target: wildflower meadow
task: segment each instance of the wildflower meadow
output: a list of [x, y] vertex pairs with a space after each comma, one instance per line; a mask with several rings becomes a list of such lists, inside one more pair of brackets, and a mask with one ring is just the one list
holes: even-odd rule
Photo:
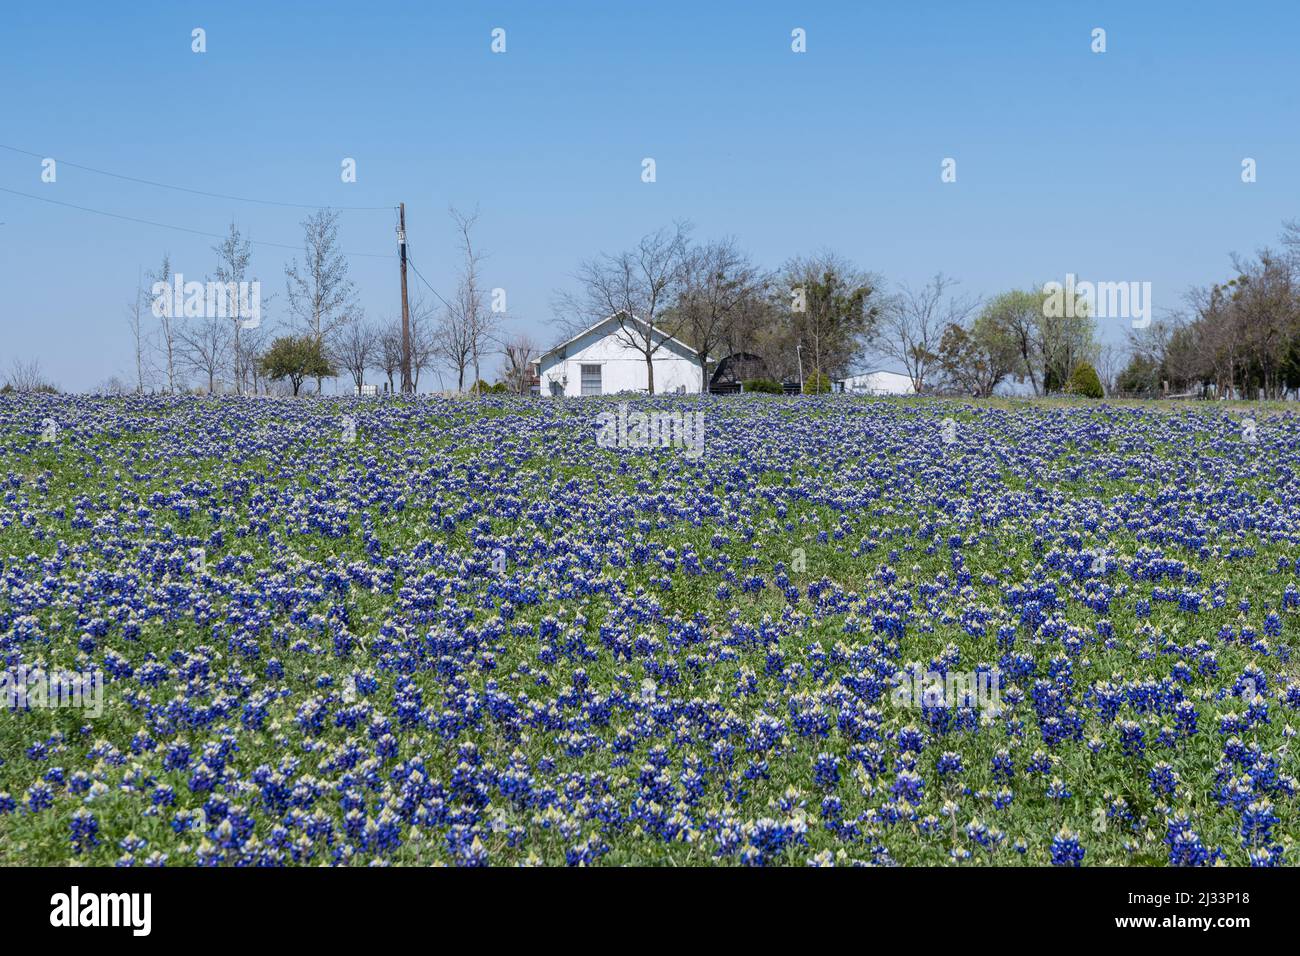
[[[1135, 404], [751, 395], [527, 399], [94, 397], [18, 392], [0, 397], [0, 629], [6, 708], [0, 715], [0, 864], [123, 866], [490, 865], [1270, 866], [1297, 862], [1295, 726], [1300, 720], [1300, 419], [1274, 406]], [[617, 431], [661, 414], [687, 424], [700, 441], [646, 441]]]

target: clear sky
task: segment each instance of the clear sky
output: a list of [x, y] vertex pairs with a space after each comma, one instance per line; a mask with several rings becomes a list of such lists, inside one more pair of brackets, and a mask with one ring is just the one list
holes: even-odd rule
[[[1274, 242], [1283, 219], [1300, 216], [1300, 4], [1293, 2], [675, 2], [232, 2], [5, 2], [0, 18], [0, 143], [56, 159], [193, 189], [293, 203], [388, 207], [406, 201], [411, 258], [444, 296], [454, 287], [455, 241], [446, 206], [479, 207], [486, 285], [506, 288], [512, 321], [548, 345], [555, 336], [550, 303], [584, 257], [628, 246], [646, 231], [689, 217], [699, 238], [733, 234], [765, 266], [828, 246], [893, 282], [918, 284], [940, 269], [980, 296], [1076, 274], [1099, 281], [1151, 281], [1157, 311], [1176, 307], [1188, 286], [1225, 277], [1229, 255]], [[212, 239], [0, 193], [0, 371], [14, 358], [35, 358], [63, 389], [91, 389], [111, 375], [132, 378], [124, 311], [141, 268], [152, 269], [167, 250], [177, 271], [198, 279], [213, 268]], [[241, 203], [155, 188], [59, 166], [56, 183], [42, 183], [40, 158], [0, 149], [0, 188], [202, 232], [223, 233], [233, 219], [254, 240], [298, 246], [304, 209]], [[396, 258], [355, 258], [351, 272], [371, 318], [395, 315], [399, 302]], [[342, 212], [341, 245], [347, 252], [394, 254], [394, 213], [383, 210]], [[285, 248], [254, 246], [253, 269], [273, 301], [265, 321], [283, 321]], [[340, 182], [343, 158], [357, 160], [357, 183]], [[957, 160], [957, 183], [940, 182], [943, 158]], [[1257, 160], [1257, 183], [1241, 182], [1244, 157]], [[191, 52], [193, 28], [206, 29], [207, 53]], [[641, 182], [642, 158], [655, 158], [657, 182]], [[1106, 53], [1091, 52], [1093, 28], [1106, 29]], [[506, 30], [506, 53], [491, 52], [492, 29]], [[792, 29], [805, 29], [807, 53], [791, 51]], [[1117, 320], [1102, 335], [1121, 337]]]

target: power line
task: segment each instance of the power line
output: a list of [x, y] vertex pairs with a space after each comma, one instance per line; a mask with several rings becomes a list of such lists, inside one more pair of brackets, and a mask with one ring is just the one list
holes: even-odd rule
[[453, 308], [449, 302], [443, 298], [423, 276], [415, 265], [409, 254], [409, 247], [407, 260], [408, 264], [417, 276], [434, 295], [449, 309]]
[[38, 158], [54, 158], [57, 163], [96, 174], [131, 182], [198, 195], [232, 201], [274, 206], [309, 209], [327, 208], [346, 211], [373, 211], [394, 209], [396, 206], [339, 206], [327, 203], [321, 204], [308, 204], [243, 197], [212, 192], [179, 186], [111, 172], [53, 157], [48, 157], [38, 153], [6, 145], [0, 143], [0, 148], [14, 152]]
[[[408, 246], [408, 264], [417, 276], [434, 295], [449, 309], [455, 308], [433, 288], [418, 270], [410, 256]], [[506, 320], [510, 320], [512, 316], [507, 315], [503, 316]]]
[[[95, 209], [45, 197], [38, 196], [16, 190], [0, 187], [0, 191], [25, 198], [61, 206], [108, 217], [196, 235], [223, 241], [227, 236], [181, 226]], [[248, 239], [251, 244], [295, 251], [302, 251], [299, 246], [254, 239]], [[389, 259], [394, 257], [390, 254], [354, 253], [343, 252], [344, 256]]]

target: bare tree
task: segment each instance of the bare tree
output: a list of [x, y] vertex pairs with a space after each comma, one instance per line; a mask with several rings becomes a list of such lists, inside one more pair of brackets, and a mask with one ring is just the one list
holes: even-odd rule
[[[355, 308], [355, 288], [348, 276], [347, 258], [337, 249], [338, 213], [327, 209], [314, 213], [302, 222], [304, 233], [304, 264], [300, 267], [296, 259], [286, 267], [286, 282], [289, 310], [302, 329], [328, 348], [333, 335], [346, 321]], [[317, 377], [317, 392], [321, 391], [322, 378]]]
[[951, 325], [964, 328], [979, 302], [971, 298], [954, 296], [953, 291], [956, 281], [939, 273], [919, 290], [905, 285], [883, 310], [874, 345], [877, 352], [900, 363], [918, 393], [924, 391], [931, 372], [937, 369], [943, 332]]
[[395, 392], [394, 377], [402, 368], [402, 332], [399, 320], [389, 320], [384, 326], [379, 336], [376, 354], [376, 364], [385, 374], [389, 392]]
[[[172, 281], [172, 274], [169, 254], [165, 253], [157, 272], [149, 275], [147, 279], [154, 297], [155, 306], [152, 311], [159, 314], [160, 326], [158, 340], [158, 348], [161, 353], [163, 367], [165, 371], [168, 393], [174, 393], [176, 389], [177, 344], [176, 329], [177, 317], [172, 315], [170, 286]], [[166, 295], [168, 300], [164, 308], [156, 308], [159, 295]], [[160, 289], [159, 285], [165, 285], [167, 289]]]
[[432, 325], [432, 317], [426, 312], [423, 324], [427, 332], [427, 340], [424, 344], [442, 365], [457, 372], [457, 391], [464, 391], [466, 370], [473, 366], [473, 338], [471, 325], [464, 320], [462, 310], [454, 301], [445, 307], [436, 325]]
[[525, 334], [518, 334], [505, 343], [503, 350], [505, 358], [505, 381], [512, 392], [522, 395], [526, 394], [531, 376], [531, 363], [538, 353], [538, 348], [532, 339]]
[[1129, 353], [1127, 348], [1123, 344], [1115, 343], [1107, 343], [1099, 349], [1098, 356], [1097, 371], [1106, 395], [1113, 395], [1117, 388], [1118, 377], [1128, 361]]
[[[251, 243], [243, 238], [236, 225], [232, 222], [229, 234], [219, 245], [212, 247], [219, 257], [214, 280], [226, 285], [229, 291], [228, 301], [240, 301], [236, 291], [240, 283], [247, 281], [247, 272], [251, 256]], [[236, 394], [243, 394], [254, 360], [243, 346], [242, 336], [245, 319], [237, 308], [232, 310], [232, 329], [230, 353]]]
[[135, 392], [143, 393], [145, 385], [145, 358], [148, 339], [145, 324], [145, 317], [149, 310], [149, 298], [144, 287], [143, 279], [138, 276], [137, 286], [133, 300], [126, 307], [128, 328], [132, 338], [136, 379]]
[[616, 319], [615, 337], [624, 346], [639, 353], [645, 360], [648, 393], [655, 394], [653, 357], [669, 338], [676, 335], [682, 324], [681, 317], [666, 314], [681, 289], [690, 223], [677, 222], [673, 229], [661, 229], [643, 237], [633, 249], [612, 255], [604, 254], [580, 264], [576, 277], [583, 290], [577, 295], [562, 294], [557, 298], [556, 309], [569, 315], [562, 322], [568, 332], [575, 333], [606, 318]]
[[708, 392], [708, 361], [713, 350], [725, 340], [728, 326], [763, 289], [767, 280], [737, 246], [733, 238], [728, 237], [698, 246], [688, 251], [684, 257], [681, 295], [674, 309], [692, 346], [696, 349], [699, 359], [702, 392]]
[[[441, 336], [443, 325], [434, 323], [434, 308], [421, 298], [412, 303], [409, 310], [409, 326], [410, 358], [413, 390], [418, 391], [420, 375], [424, 369], [432, 367], [436, 370], [437, 363], [445, 358], [443, 348], [446, 343]], [[467, 345], [462, 353], [462, 376], [468, 354]]]
[[351, 375], [357, 394], [361, 393], [367, 369], [371, 367], [380, 354], [380, 334], [374, 327], [365, 321], [363, 312], [350, 319], [338, 334], [333, 353], [335, 357], [337, 365]]
[[19, 392], [47, 391], [52, 390], [52, 386], [45, 379], [38, 360], [34, 359], [26, 361], [16, 358], [12, 360], [6, 382], [6, 387]]
[[738, 368], [743, 377], [773, 376], [784, 381], [798, 373], [796, 346], [799, 334], [788, 311], [790, 302], [774, 295], [764, 294], [760, 291], [748, 300], [724, 325], [723, 350], [730, 355], [758, 355], [758, 361], [742, 360]]
[[130, 385], [115, 375], [112, 375], [98, 386], [96, 390], [99, 394], [122, 396], [130, 394], [133, 390]]
[[255, 327], [241, 329], [238, 345], [239, 362], [244, 370], [250, 394], [258, 394], [262, 392], [267, 381], [262, 373], [259, 360], [269, 344], [270, 332], [267, 324], [262, 323]]
[[231, 337], [227, 318], [212, 316], [195, 318], [188, 317], [176, 325], [176, 354], [178, 360], [185, 368], [206, 377], [208, 394], [215, 393], [223, 372], [227, 369], [230, 357]]
[[[495, 326], [495, 316], [485, 303], [480, 277], [480, 265], [484, 254], [474, 246], [472, 231], [478, 220], [478, 210], [468, 216], [450, 206], [449, 214], [456, 226], [463, 256], [462, 269], [454, 299], [449, 310], [454, 315], [452, 338], [460, 340], [467, 348], [474, 375], [474, 388], [476, 395], [481, 380], [480, 363], [482, 355], [489, 349]], [[459, 352], [459, 342], [456, 347]]]

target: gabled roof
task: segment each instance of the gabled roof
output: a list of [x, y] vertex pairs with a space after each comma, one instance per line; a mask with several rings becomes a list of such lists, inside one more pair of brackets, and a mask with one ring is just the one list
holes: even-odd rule
[[848, 381], [854, 379], [865, 378], [878, 375], [892, 376], [901, 379], [906, 379], [910, 382], [912, 380], [910, 376], [904, 373], [888, 369], [875, 369], [867, 371], [849, 374], [838, 377], [835, 381]]
[[[650, 325], [637, 316], [630, 313], [617, 312], [608, 316], [570, 338], [543, 352], [533, 360], [533, 364], [539, 364], [545, 358], [563, 349], [606, 324], [619, 319], [620, 315], [626, 314], [628, 320], [645, 328], [650, 329]], [[689, 354], [698, 358], [699, 353], [683, 341], [667, 334], [658, 328], [653, 328], [654, 334], [660, 335], [664, 341], [674, 343]]]

